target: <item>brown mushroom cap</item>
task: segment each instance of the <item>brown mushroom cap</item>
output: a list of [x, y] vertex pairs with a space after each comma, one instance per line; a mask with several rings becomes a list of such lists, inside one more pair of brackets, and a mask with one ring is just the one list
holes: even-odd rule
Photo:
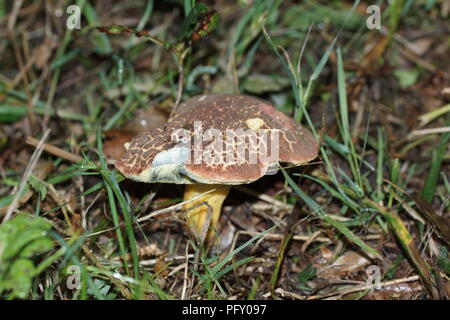
[[[244, 95], [215, 94], [196, 96], [187, 100], [178, 107], [176, 115], [167, 122], [164, 127], [140, 134], [132, 140], [126, 153], [115, 165], [118, 170], [127, 177], [136, 181], [154, 183], [159, 182], [185, 184], [195, 183], [212, 184], [227, 184], [231, 185], [249, 183], [261, 178], [269, 171], [279, 168], [279, 161], [295, 166], [302, 165], [315, 158], [318, 153], [319, 146], [312, 133], [298, 124], [292, 119], [265, 102], [256, 98]], [[173, 142], [173, 133], [181, 129], [190, 133], [191, 143], [194, 139], [195, 132], [194, 127], [200, 122], [203, 134], [212, 129], [226, 136], [227, 130], [246, 132], [264, 129], [271, 133], [278, 132], [279, 141], [277, 159], [258, 159], [252, 162], [247, 155], [239, 161], [227, 162], [224, 153], [220, 161], [206, 163], [202, 161], [197, 164], [195, 156], [200, 147], [202, 152], [217, 143], [223, 144], [223, 152], [233, 152], [238, 145], [248, 151], [252, 145], [250, 139], [240, 140], [234, 140], [232, 145], [223, 139], [218, 142], [213, 135], [211, 141], [202, 141], [200, 144]], [[271, 154], [269, 142], [258, 140], [259, 145], [266, 144], [269, 158]]]

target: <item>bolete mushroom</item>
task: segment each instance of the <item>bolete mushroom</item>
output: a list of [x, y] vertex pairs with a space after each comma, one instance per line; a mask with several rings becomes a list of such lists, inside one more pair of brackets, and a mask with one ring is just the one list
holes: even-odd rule
[[126, 146], [127, 151], [120, 160], [115, 163], [116, 168], [127, 178], [140, 182], [186, 184], [184, 201], [203, 194], [195, 200], [185, 203], [190, 230], [202, 241], [210, 242], [215, 239], [216, 229], [220, 215], [222, 204], [228, 194], [231, 185], [247, 184], [259, 179], [267, 174], [273, 174], [278, 170], [280, 162], [295, 166], [302, 165], [317, 157], [319, 145], [311, 133], [268, 103], [256, 98], [244, 95], [215, 94], [194, 96], [178, 106], [175, 115], [162, 127], [138, 135]]

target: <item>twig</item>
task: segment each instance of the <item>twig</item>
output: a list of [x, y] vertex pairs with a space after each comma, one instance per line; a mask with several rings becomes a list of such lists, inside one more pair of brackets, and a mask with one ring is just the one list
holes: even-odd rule
[[184, 60], [188, 52], [188, 48], [180, 55], [176, 55], [178, 59], [177, 64], [178, 62], [178, 70], [179, 74], [178, 83], [177, 98], [174, 107], [173, 107], [169, 118], [171, 118], [175, 113], [178, 106], [181, 101], [182, 97], [184, 82]]
[[[42, 181], [45, 180], [48, 175], [49, 175], [53, 168], [53, 162], [51, 161], [38, 161], [38, 163], [36, 167], [37, 171], [35, 175], [36, 178]], [[34, 190], [30, 188], [29, 189], [25, 194], [20, 197], [18, 204], [19, 206], [26, 203], [33, 195], [34, 194]], [[0, 217], [2, 216], [7, 212], [8, 208], [9, 207], [5, 206], [0, 208]]]
[[254, 191], [246, 187], [240, 186], [234, 186], [234, 189], [255, 197], [263, 201], [273, 204], [273, 205], [290, 211], [293, 207], [292, 205], [284, 204], [284, 203], [269, 196], [265, 194], [261, 194]]
[[198, 195], [190, 199], [176, 204], [163, 209], [157, 210], [149, 214], [138, 219], [137, 220], [138, 223], [149, 219], [162, 214], [176, 209], [183, 206], [185, 204], [196, 200], [207, 194], [212, 192], [216, 190], [217, 189], [213, 189]]
[[[49, 153], [61, 158], [69, 161], [75, 163], [81, 162], [83, 159], [82, 157], [74, 154], [52, 145], [51, 144], [43, 143], [43, 150]], [[39, 141], [33, 137], [27, 136], [26, 141], [26, 143], [33, 146], [37, 146], [39, 143]]]
[[[340, 290], [333, 292], [321, 295], [316, 295], [307, 297], [306, 299], [309, 300], [314, 300], [321, 299], [337, 295], [344, 295], [361, 291], [373, 289], [373, 284], [363, 284], [365, 285], [356, 286], [351, 288]], [[404, 278], [392, 280], [380, 283], [377, 287], [378, 288], [394, 285], [402, 283], [418, 281], [420, 279], [418, 275], [414, 275], [416, 276], [412, 276]]]
[[[181, 260], [189, 258], [193, 258], [196, 256], [193, 254], [189, 254], [186, 256], [180, 256], [168, 257], [164, 258], [164, 262], [172, 262], [176, 260]], [[161, 260], [160, 258], [154, 258], [156, 259], [143, 260], [139, 262], [140, 265], [145, 266], [150, 266], [155, 265], [158, 261], [162, 261]]]
[[[282, 234], [268, 233], [262, 236], [262, 238], [265, 238], [271, 240], [280, 240], [284, 239]], [[294, 235], [292, 239], [292, 240], [301, 241], [309, 241], [312, 237], [313, 236], [305, 235]], [[318, 236], [313, 238], [312, 242], [316, 242], [329, 243], [333, 242], [328, 238], [324, 237], [318, 237]], [[368, 240], [377, 240], [381, 238], [381, 235], [375, 234], [374, 235], [370, 235], [360, 238], [367, 241]], [[237, 232], [237, 234], [252, 236], [259, 234], [258, 232], [244, 231], [243, 232], [242, 230]]]
[[408, 139], [412, 139], [416, 137], [417, 136], [427, 135], [431, 134], [442, 133], [450, 132], [450, 126], [448, 127], [443, 127], [426, 129], [418, 130], [414, 130], [408, 135]]
[[117, 26], [104, 26], [96, 27], [97, 30], [103, 33], [105, 33], [109, 35], [115, 35], [119, 34], [123, 35], [129, 33], [133, 34], [137, 37], [143, 37], [148, 40], [167, 49], [174, 49], [173, 47], [159, 39], [155, 37], [150, 35], [149, 31], [145, 30], [138, 30], [123, 26], [119, 26], [115, 25]]
[[184, 266], [185, 268], [184, 272], [183, 287], [181, 296], [181, 300], [185, 300], [186, 296], [186, 292], [188, 281], [188, 263], [189, 261], [188, 256], [189, 242], [187, 242], [186, 246], [185, 257], [186, 257]]
[[43, 145], [49, 134], [50, 130], [51, 129], [47, 129], [43, 136], [36, 147], [32, 155], [28, 165], [20, 182], [18, 190], [12, 202], [8, 208], [7, 212], [3, 220], [5, 222], [9, 220], [14, 211], [17, 207], [22, 194], [29, 178], [39, 159], [42, 153], [43, 149]]

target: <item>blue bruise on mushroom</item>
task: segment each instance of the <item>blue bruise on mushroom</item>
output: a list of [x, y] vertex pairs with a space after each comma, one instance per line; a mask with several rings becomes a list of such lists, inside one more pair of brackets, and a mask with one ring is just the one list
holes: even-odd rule
[[153, 182], [160, 183], [189, 184], [195, 183], [185, 173], [184, 166], [187, 160], [189, 159], [191, 152], [190, 148], [186, 147], [175, 147], [161, 152], [156, 155], [149, 167], [137, 175], [133, 176], [134, 181], [151, 183]]
[[[289, 117], [276, 109], [272, 104], [254, 97], [239, 95], [216, 94], [212, 95], [202, 95], [190, 98], [179, 106], [175, 115], [162, 127], [140, 134], [133, 139], [121, 159], [115, 163], [116, 168], [126, 177], [139, 182], [187, 184], [183, 198], [186, 202], [183, 207], [186, 213], [189, 228], [199, 242], [213, 243], [217, 236], [217, 231], [222, 205], [230, 189], [230, 185], [248, 184], [268, 174], [274, 174], [278, 171], [280, 163], [287, 163], [293, 166], [300, 166], [317, 157], [320, 146], [313, 134]], [[272, 130], [281, 132], [281, 139], [277, 147], [276, 158], [265, 158], [266, 154], [260, 154], [264, 157], [255, 163], [246, 160], [243, 164], [231, 162], [215, 164], [189, 162], [192, 152], [197, 146], [183, 143], [175, 144], [170, 135], [174, 130], [192, 128], [195, 121], [202, 121], [205, 130], [214, 128], [224, 133], [228, 130], [250, 129], [255, 130]]]

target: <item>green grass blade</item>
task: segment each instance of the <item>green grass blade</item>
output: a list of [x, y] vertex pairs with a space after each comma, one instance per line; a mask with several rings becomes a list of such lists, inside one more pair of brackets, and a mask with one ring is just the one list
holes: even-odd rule
[[317, 203], [303, 192], [299, 187], [286, 172], [284, 169], [281, 169], [284, 176], [293, 190], [297, 193], [304, 202], [311, 208], [312, 212], [325, 221], [337, 229], [352, 242], [359, 246], [363, 250], [367, 253], [380, 258], [379, 253], [375, 250], [367, 245], [342, 223], [333, 219], [327, 215]]
[[426, 181], [424, 187], [422, 191], [422, 197], [430, 204], [436, 192], [437, 184], [442, 165], [443, 159], [445, 155], [446, 147], [447, 149], [450, 139], [450, 133], [444, 133], [441, 137], [439, 145], [437, 149], [433, 150], [432, 161], [428, 176], [427, 175]]

